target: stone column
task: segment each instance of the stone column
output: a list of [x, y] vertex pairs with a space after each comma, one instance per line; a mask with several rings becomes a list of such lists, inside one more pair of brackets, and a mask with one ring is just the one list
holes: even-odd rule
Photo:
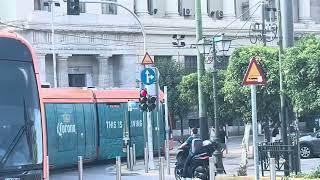
[[98, 87], [106, 88], [110, 88], [113, 87], [113, 62], [111, 57], [109, 56], [97, 56], [96, 58], [98, 62], [99, 71], [98, 78]]
[[58, 55], [57, 58], [57, 77], [58, 87], [69, 87], [68, 70], [68, 60], [69, 56], [67, 55]]
[[208, 0], [201, 0], [201, 10], [202, 18], [205, 19], [209, 18], [208, 13]]
[[38, 53], [37, 55], [38, 59], [38, 63], [40, 75], [41, 84], [47, 83], [46, 82], [46, 62], [45, 55], [47, 54]]
[[178, 7], [179, 3], [178, 5], [178, 0], [165, 0], [165, 6], [166, 10], [165, 11], [165, 15], [169, 17], [179, 17]]
[[[262, 16], [262, 8], [261, 3], [260, 1], [262, 0], [249, 0], [249, 7], [250, 11], [249, 12], [249, 16], [252, 16], [252, 19], [257, 21], [260, 20], [261, 22]], [[258, 3], [260, 4], [257, 4]]]
[[150, 15], [148, 13], [148, 0], [135, 0], [135, 11], [138, 16], [146, 16]]
[[235, 9], [235, 1], [233, 0], [223, 0], [223, 7], [224, 19], [227, 20], [234, 20], [236, 16]]
[[312, 21], [311, 14], [311, 0], [299, 0], [299, 21], [304, 22], [308, 22]]

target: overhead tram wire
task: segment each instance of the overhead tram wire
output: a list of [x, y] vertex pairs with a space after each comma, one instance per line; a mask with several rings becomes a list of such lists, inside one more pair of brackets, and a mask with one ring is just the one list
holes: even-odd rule
[[245, 14], [258, 5], [260, 5], [257, 7], [261, 6], [261, 2], [264, 0], [262, 0], [258, 2], [254, 5], [248, 9], [239, 16], [234, 19], [233, 21], [216, 33], [213, 37], [215, 37], [219, 34], [225, 30], [235, 22], [243, 16], [245, 15], [243, 14]]

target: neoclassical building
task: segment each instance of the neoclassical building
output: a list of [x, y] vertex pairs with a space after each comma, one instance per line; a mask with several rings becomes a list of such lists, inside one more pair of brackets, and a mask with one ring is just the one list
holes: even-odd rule
[[[39, 59], [41, 72], [41, 81], [54, 87], [54, 71], [56, 71], [57, 87], [80, 86], [91, 86], [107, 88], [112, 87], [136, 87], [141, 67], [140, 63], [144, 54], [142, 33], [139, 25], [135, 18], [123, 8], [114, 5], [102, 3], [83, 3], [90, 0], [80, 0], [81, 15], [75, 16], [67, 15], [67, 3], [63, 0], [56, 0], [53, 12], [45, 0], [8, 0], [0, 2], [0, 16], [1, 28], [13, 28], [24, 36], [35, 48]], [[187, 71], [196, 72], [196, 49], [191, 45], [195, 43], [194, 0], [113, 0], [126, 7], [140, 18], [146, 32], [146, 49], [155, 61], [174, 59], [182, 63]], [[233, 38], [230, 50], [221, 59], [221, 66], [225, 66], [229, 56], [235, 48], [252, 44], [249, 35], [251, 22], [261, 22], [262, 12], [260, 0], [201, 0], [204, 35], [209, 38], [218, 33], [224, 32], [226, 36]], [[305, 33], [318, 33], [320, 29], [320, 0], [293, 0], [294, 30], [297, 37]], [[184, 35], [184, 47], [177, 47], [172, 44], [174, 34]], [[56, 58], [56, 64], [53, 60], [52, 31], [52, 25], [55, 32], [54, 47]], [[274, 15], [267, 13], [267, 25], [274, 24]], [[275, 7], [275, 0], [266, 1], [269, 7]], [[267, 43], [272, 46], [276, 44], [276, 40]], [[207, 62], [206, 67], [210, 68], [211, 64]], [[262, 44], [258, 40], [256, 44]], [[223, 56], [219, 52], [217, 56]]]

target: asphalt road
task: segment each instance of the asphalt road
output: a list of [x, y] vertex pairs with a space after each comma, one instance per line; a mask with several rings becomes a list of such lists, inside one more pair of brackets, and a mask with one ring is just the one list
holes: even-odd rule
[[[241, 155], [241, 150], [240, 146], [242, 137], [230, 137], [228, 144], [227, 142], [229, 153], [224, 155], [223, 162], [227, 175], [237, 175], [237, 171], [239, 168], [240, 159]], [[94, 180], [111, 179], [115, 179], [115, 171], [116, 173], [115, 165], [111, 163], [104, 165], [93, 165], [84, 168], [84, 180]], [[134, 171], [127, 171], [125, 162], [122, 165], [122, 179], [127, 180], [142, 180], [146, 179], [150, 180], [155, 179], [159, 179], [157, 167], [156, 166], [156, 170], [151, 171], [147, 174], [144, 173], [144, 169], [143, 160], [139, 160], [134, 168]], [[52, 180], [78, 180], [78, 173], [76, 169], [72, 170], [61, 170], [51, 173], [50, 178]], [[301, 168], [302, 172], [309, 172], [316, 168], [316, 167], [320, 166], [319, 158], [315, 158], [311, 159], [301, 159]], [[254, 175], [254, 171], [252, 149], [252, 144], [250, 141], [250, 148], [248, 166], [248, 175]], [[169, 152], [172, 154], [170, 159], [171, 159], [170, 169], [172, 174], [174, 167], [176, 150]], [[165, 177], [168, 180], [174, 179], [173, 175]], [[157, 162], [158, 157], [154, 159], [156, 160], [155, 164], [159, 164]], [[263, 136], [258, 139], [262, 140]], [[180, 144], [176, 143], [176, 147]], [[284, 174], [280, 172], [279, 175]]]

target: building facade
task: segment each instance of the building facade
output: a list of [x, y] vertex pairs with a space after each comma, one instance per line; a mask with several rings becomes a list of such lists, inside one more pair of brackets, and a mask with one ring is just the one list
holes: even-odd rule
[[[140, 78], [141, 62], [144, 55], [143, 44], [143, 39], [140, 26], [134, 17], [124, 8], [110, 4], [102, 3], [84, 3], [85, 0], [81, 1], [80, 7], [81, 13], [77, 16], [67, 15], [67, 4], [65, 0], [56, 0], [54, 4], [48, 4], [46, 0], [12, 0], [0, 2], [0, 21], [3, 28], [13, 28], [24, 36], [35, 48], [38, 56], [42, 83], [54, 86], [54, 70], [56, 73], [57, 87], [80, 86], [91, 86], [105, 88], [118, 87], [123, 88], [136, 87]], [[139, 17], [146, 32], [146, 49], [155, 60], [167, 60], [174, 59], [182, 63], [188, 72], [196, 72], [196, 49], [192, 45], [196, 43], [195, 39], [194, 0], [113, 0], [129, 9]], [[230, 51], [223, 54], [222, 63], [226, 64], [228, 57], [235, 48], [252, 44], [257, 39], [250, 38], [250, 30], [252, 22], [261, 22], [262, 12], [260, 0], [201, 0], [204, 37], [210, 37], [223, 32], [227, 36], [233, 38]], [[318, 33], [320, 29], [320, 0], [293, 0], [295, 36], [299, 37], [305, 33]], [[184, 35], [184, 47], [174, 47], [172, 43], [174, 34]], [[274, 14], [266, 12], [267, 25], [271, 27], [276, 23]], [[271, 7], [275, 7], [275, 0], [265, 2]], [[52, 45], [52, 26], [54, 30], [54, 49]], [[276, 39], [267, 44], [272, 46], [276, 45]], [[56, 64], [53, 60], [53, 48], [56, 56]], [[271, 41], [273, 36], [271, 31], [268, 36]], [[212, 66], [208, 60], [206, 67]], [[262, 42], [256, 41], [257, 45]]]

